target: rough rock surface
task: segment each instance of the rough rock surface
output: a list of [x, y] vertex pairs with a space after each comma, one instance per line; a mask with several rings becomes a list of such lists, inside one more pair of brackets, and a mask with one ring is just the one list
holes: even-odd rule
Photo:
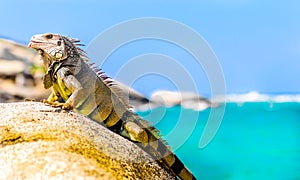
[[59, 109], [52, 108], [41, 103], [27, 102], [21, 103], [0, 103], [0, 179], [104, 179], [175, 179], [171, 174], [161, 167], [143, 151], [133, 143], [112, 132], [95, 122], [76, 113], [63, 111]]

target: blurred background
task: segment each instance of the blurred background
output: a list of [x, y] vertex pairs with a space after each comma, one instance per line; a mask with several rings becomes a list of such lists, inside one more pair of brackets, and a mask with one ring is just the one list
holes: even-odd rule
[[[68, 0], [62, 1], [55, 0], [43, 1], [30, 0], [26, 1], [10, 1], [0, 0], [1, 35], [27, 44], [31, 36], [38, 33], [52, 32], [78, 38], [87, 45], [103, 31], [119, 23], [137, 18], [150, 17], [166, 18], [180, 22], [192, 28], [204, 38], [212, 48], [219, 60], [224, 72], [228, 93], [246, 93], [253, 90], [265, 93], [296, 93], [300, 91], [300, 87], [297, 82], [300, 52], [300, 32], [299, 13], [300, 2], [293, 0], [284, 1], [232, 0], [190, 1], [139, 1], [131, 0], [123, 2], [113, 0], [108, 2], [104, 1], [89, 0], [80, 2]], [[174, 50], [170, 44], [166, 45], [156, 41], [155, 48], [151, 42], [144, 42], [144, 52], [160, 52], [168, 55], [169, 49]], [[201, 93], [209, 95], [211, 89], [204, 79], [205, 75], [196, 77], [203, 79], [201, 86]], [[182, 51], [170, 53], [173, 58], [180, 61], [185, 58], [190, 58]], [[132, 57], [133, 51], [143, 43], [138, 43], [127, 49], [125, 56]], [[105, 71], [113, 77], [116, 70], [106, 66]], [[146, 94], [151, 93], [155, 89], [148, 86]], [[117, 52], [115, 58], [121, 59]], [[166, 85], [165, 89], [173, 89]], [[139, 86], [147, 84], [141, 82]], [[190, 67], [191, 72], [196, 71]], [[90, 57], [93, 61], [97, 60]]]

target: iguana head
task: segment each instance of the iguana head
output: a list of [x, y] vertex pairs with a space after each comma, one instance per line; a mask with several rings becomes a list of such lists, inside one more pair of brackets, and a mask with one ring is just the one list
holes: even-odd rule
[[28, 47], [37, 50], [40, 54], [45, 65], [46, 69], [52, 65], [53, 63], [62, 61], [68, 58], [70, 58], [74, 60], [75, 61], [79, 57], [83, 59], [84, 61], [88, 61], [88, 59], [85, 53], [79, 46], [83, 46], [83, 44], [80, 44], [78, 39], [72, 38], [71, 38], [57, 34], [47, 33], [43, 34], [39, 34], [32, 36], [32, 37], [29, 44], [28, 43]]
[[32, 48], [38, 51], [43, 58], [47, 57], [48, 61], [59, 61], [63, 60], [68, 57], [67, 56], [66, 49], [63, 37], [61, 35], [57, 34], [46, 33], [44, 34], [39, 34], [32, 36], [32, 37], [29, 44], [28, 43], [28, 47]]
[[73, 71], [76, 72], [80, 70], [80, 60], [88, 61], [86, 54], [79, 46], [83, 46], [78, 39], [68, 37], [57, 34], [47, 33], [43, 34], [39, 34], [32, 36], [32, 37], [28, 45], [29, 48], [32, 48], [39, 52], [43, 61], [44, 66], [47, 71], [43, 78], [44, 86], [46, 89], [52, 86], [53, 76], [57, 69], [63, 64], [68, 64], [69, 68], [73, 68]]

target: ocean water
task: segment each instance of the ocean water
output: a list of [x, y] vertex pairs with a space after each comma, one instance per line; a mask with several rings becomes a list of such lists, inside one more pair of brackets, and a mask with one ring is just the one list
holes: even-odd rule
[[300, 179], [300, 102], [250, 102], [240, 103], [230, 102], [226, 104], [224, 116], [220, 127], [211, 142], [204, 148], [199, 148], [199, 142], [210, 113], [212, 109], [209, 109], [199, 112], [187, 109], [177, 106], [170, 108], [159, 107], [150, 111], [141, 112], [137, 113], [151, 122], [160, 130], [162, 135], [167, 141], [171, 147], [188, 168], [193, 172], [198, 179], [207, 179], [211, 180], [227, 179], [231, 180], [238, 179], [245, 180], [249, 179], [288, 180], [293, 180]]

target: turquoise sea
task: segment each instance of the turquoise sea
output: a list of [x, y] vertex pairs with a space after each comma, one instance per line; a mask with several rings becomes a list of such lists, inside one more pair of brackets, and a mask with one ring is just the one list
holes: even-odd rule
[[206, 179], [213, 180], [226, 179], [231, 180], [235, 179], [242, 180], [252, 179], [285, 180], [293, 180], [300, 179], [300, 103], [296, 102], [249, 102], [239, 103], [231, 102], [225, 104], [225, 111], [221, 125], [211, 142], [204, 148], [199, 147], [200, 138], [209, 116], [211, 109], [207, 109], [199, 112], [177, 106], [169, 108], [160, 107], [150, 111], [140, 112], [138, 114], [150, 121], [158, 128], [171, 147], [188, 168], [193, 172], [198, 179]]

